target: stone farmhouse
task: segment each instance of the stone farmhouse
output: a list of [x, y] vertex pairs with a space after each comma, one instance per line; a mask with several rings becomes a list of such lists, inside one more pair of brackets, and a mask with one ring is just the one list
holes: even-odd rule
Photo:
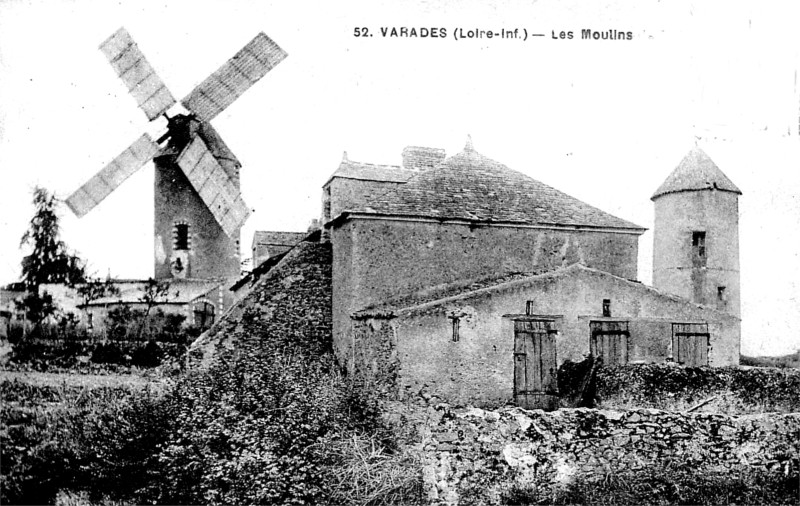
[[738, 232], [738, 196], [742, 193], [700, 148], [693, 148], [651, 197], [655, 206], [653, 287], [637, 282], [638, 241], [645, 228], [611, 215], [479, 154], [469, 140], [463, 151], [447, 158], [443, 150], [411, 147], [403, 151], [403, 166], [372, 165], [344, 159], [323, 187], [322, 241], [329, 241], [332, 249], [332, 328], [335, 355], [348, 373], [367, 375], [399, 398], [424, 391], [457, 404], [496, 405], [512, 401], [524, 407], [552, 407], [557, 394], [557, 370], [565, 360], [580, 361], [591, 355], [608, 364], [670, 362], [684, 366], [720, 366], [738, 364], [740, 344]]

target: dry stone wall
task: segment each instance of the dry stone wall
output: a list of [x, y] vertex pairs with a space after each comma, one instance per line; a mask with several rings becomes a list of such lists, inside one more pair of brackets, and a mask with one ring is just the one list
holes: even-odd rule
[[797, 477], [800, 464], [800, 413], [751, 415], [736, 417], [709, 413], [685, 414], [648, 409], [617, 411], [586, 409], [564, 409], [549, 413], [512, 408], [489, 411], [474, 408], [452, 409], [444, 404], [424, 409], [418, 425], [424, 457], [423, 478], [425, 492], [430, 502], [443, 504], [474, 503], [500, 504], [510, 488], [536, 488], [544, 493], [568, 486], [575, 480], [600, 480], [609, 475], [635, 472], [672, 463], [705, 473], [724, 473], [742, 469], [751, 469], [771, 473], [790, 473]]

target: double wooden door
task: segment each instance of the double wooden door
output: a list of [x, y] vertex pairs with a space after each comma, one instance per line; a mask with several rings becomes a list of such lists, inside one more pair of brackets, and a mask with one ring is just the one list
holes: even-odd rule
[[556, 333], [553, 321], [543, 320], [514, 321], [514, 398], [517, 405], [526, 409], [555, 409], [558, 404], [557, 368], [556, 355]]

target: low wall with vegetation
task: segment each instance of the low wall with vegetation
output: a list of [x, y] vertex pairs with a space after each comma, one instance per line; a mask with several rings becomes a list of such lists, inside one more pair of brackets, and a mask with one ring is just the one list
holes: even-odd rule
[[588, 360], [580, 363], [565, 363], [559, 371], [559, 388], [562, 394], [562, 407], [580, 406], [616, 409], [629, 409], [643, 407], [675, 411], [684, 411], [694, 408], [698, 411], [734, 414], [749, 414], [767, 412], [778, 412], [787, 413], [800, 412], [800, 369], [782, 368], [736, 367], [710, 368], [688, 368], [665, 364], [642, 364], [611, 367], [597, 366], [592, 374], [592, 365]]
[[145, 368], [156, 367], [170, 361], [179, 366], [186, 351], [186, 345], [180, 343], [119, 341], [94, 342], [88, 341], [61, 341], [41, 339], [25, 339], [14, 344], [7, 363], [2, 368], [9, 370], [51, 372], [81, 372], [85, 373], [124, 372], [132, 367]]
[[[427, 408], [427, 421], [420, 426], [424, 454], [423, 481], [428, 501], [450, 504], [495, 504], [596, 502], [586, 490], [593, 487], [603, 489], [599, 497], [616, 497], [618, 503], [629, 502], [608, 492], [609, 483], [626, 484], [614, 493], [634, 493], [637, 482], [642, 487], [640, 500], [657, 491], [659, 479], [674, 497], [661, 497], [668, 503], [784, 502], [795, 499], [800, 488], [800, 414], [751, 415], [736, 417], [707, 413], [684, 414], [648, 409], [613, 411], [582, 408], [564, 409], [549, 413], [511, 408], [489, 411], [473, 408], [452, 409], [445, 405]], [[735, 493], [740, 495], [728, 498], [714, 494]], [[707, 482], [698, 496], [698, 483]]]

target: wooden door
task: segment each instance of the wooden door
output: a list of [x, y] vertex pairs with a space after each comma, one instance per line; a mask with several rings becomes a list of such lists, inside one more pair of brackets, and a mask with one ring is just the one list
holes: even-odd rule
[[630, 334], [627, 321], [590, 321], [590, 352], [596, 358], [602, 359], [604, 365], [608, 366], [623, 365], [628, 363], [628, 343]]
[[552, 321], [534, 320], [515, 321], [514, 360], [514, 398], [517, 405], [526, 409], [555, 409], [558, 404], [558, 397], [555, 331]]
[[676, 324], [672, 325], [673, 334], [672, 341], [672, 352], [673, 360], [679, 364], [689, 367], [696, 367], [708, 365], [708, 361], [709, 333], [707, 324]]

